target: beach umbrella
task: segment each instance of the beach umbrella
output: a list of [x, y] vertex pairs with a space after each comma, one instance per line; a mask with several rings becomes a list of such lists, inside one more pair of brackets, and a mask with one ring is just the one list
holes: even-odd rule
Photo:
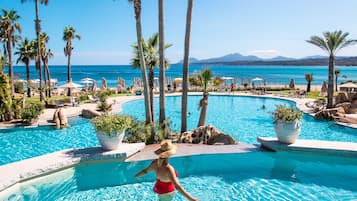
[[256, 77], [251, 80], [253, 81], [263, 81], [263, 79], [258, 77]]
[[107, 82], [105, 78], [102, 78], [102, 89], [107, 89]]
[[68, 82], [64, 84], [59, 86], [59, 88], [79, 88], [84, 87], [82, 85], [71, 82]]
[[176, 83], [180, 83], [184, 80], [181, 78], [174, 78], [173, 82]]
[[87, 88], [88, 88], [88, 84], [93, 83], [94, 80], [90, 78], [86, 77], [88, 78], [85, 78], [81, 79], [81, 83], [84, 83], [86, 87]]
[[241, 81], [242, 86], [244, 86], [245, 82], [245, 79], [243, 77]]
[[294, 87], [295, 89], [295, 84], [294, 79], [291, 79], [289, 84], [289, 88], [293, 89]]

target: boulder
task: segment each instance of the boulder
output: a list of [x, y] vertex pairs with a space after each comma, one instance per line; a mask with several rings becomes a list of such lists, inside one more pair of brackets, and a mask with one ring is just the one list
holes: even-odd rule
[[100, 116], [101, 114], [100, 112], [93, 110], [87, 109], [83, 109], [82, 112], [82, 116], [86, 118], [93, 118], [97, 116]]
[[337, 96], [335, 98], [335, 103], [336, 105], [340, 103], [347, 102], [349, 102], [349, 97], [347, 92], [339, 92]]
[[232, 144], [236, 144], [236, 143], [232, 137], [228, 135], [224, 134], [217, 134], [219, 135], [212, 136], [212, 137], [208, 139], [207, 144], [211, 145], [218, 144], [222, 144], [227, 145]]
[[213, 144], [218, 143], [223, 144], [235, 144], [236, 142], [230, 136], [223, 133], [222, 132], [211, 125], [206, 125], [208, 126], [201, 126], [192, 131], [188, 131], [182, 134], [181, 139], [180, 137], [180, 142], [184, 143], [203, 144]]
[[68, 120], [64, 110], [63, 110], [60, 108], [59, 107], [58, 116], [60, 121], [60, 125], [64, 127], [67, 127], [68, 125]]
[[344, 113], [347, 113], [349, 110], [351, 106], [351, 103], [347, 102], [343, 102], [343, 103], [336, 104], [335, 108], [342, 108], [344, 111]]

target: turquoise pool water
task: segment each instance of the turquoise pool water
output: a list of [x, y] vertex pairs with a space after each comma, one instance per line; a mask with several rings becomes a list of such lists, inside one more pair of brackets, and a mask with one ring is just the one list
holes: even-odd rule
[[[209, 96], [206, 124], [211, 124], [226, 133], [230, 135], [237, 140], [251, 144], [257, 143], [255, 139], [259, 136], [275, 137], [273, 119], [269, 112], [273, 111], [276, 104], [282, 104], [294, 106], [294, 102], [278, 99], [257, 97], [227, 96]], [[319, 121], [308, 115], [304, 115], [302, 122], [302, 129], [299, 138], [304, 139], [310, 139], [336, 141], [357, 142], [357, 129], [348, 128], [326, 121]], [[167, 117], [172, 121], [171, 125], [175, 131], [180, 131], [181, 125], [181, 96], [166, 97], [166, 111]], [[189, 131], [197, 127], [199, 116], [198, 103], [202, 96], [189, 96], [188, 107], [189, 116], [187, 122]], [[143, 100], [137, 100], [123, 104], [122, 113], [134, 115], [140, 119], [144, 119], [144, 107]], [[158, 99], [156, 99], [154, 107], [155, 111], [155, 116], [158, 117], [159, 109]], [[266, 109], [262, 109], [262, 105], [265, 105]]]
[[[56, 130], [51, 127], [42, 127], [26, 129], [19, 128], [13, 129], [0, 129], [0, 165], [69, 148], [75, 148], [100, 146], [95, 136], [93, 127], [88, 119], [80, 118], [70, 119], [70, 127], [62, 130]], [[256, 143], [256, 137], [261, 136], [275, 136], [274, 130], [272, 122], [272, 117], [268, 112], [274, 110], [276, 104], [280, 104], [295, 105], [291, 102], [277, 99], [252, 97], [210, 96], [208, 108], [207, 123], [212, 124], [224, 132], [231, 135], [237, 140], [247, 143], [252, 144]], [[311, 139], [352, 142], [357, 142], [357, 129], [353, 129], [337, 125], [333, 123], [324, 121], [318, 121], [305, 114], [302, 124], [301, 139]], [[167, 117], [171, 120], [173, 129], [179, 132], [181, 117], [181, 97], [166, 97], [166, 109]], [[188, 118], [188, 129], [192, 129], [196, 127], [199, 115], [197, 108], [200, 96], [189, 96], [188, 107], [190, 114]], [[142, 99], [124, 104], [122, 113], [130, 114], [141, 119], [144, 119], [144, 107]], [[155, 116], [158, 117], [158, 99], [155, 99]], [[265, 110], [261, 109], [262, 104], [266, 106]]]
[[[202, 201], [254, 200], [314, 200], [318, 201], [329, 200], [357, 200], [357, 159], [317, 155], [309, 155], [282, 153], [258, 152], [252, 152], [245, 154], [234, 154], [206, 155], [172, 158], [169, 162], [178, 170], [180, 182], [188, 192], [197, 197]], [[158, 200], [152, 189], [155, 180], [153, 172], [136, 180], [134, 174], [148, 165], [151, 161], [142, 161], [130, 163], [119, 162], [85, 165], [72, 168], [31, 181], [22, 184], [20, 190], [0, 195], [0, 199], [32, 201], [33, 200], [60, 201], [69, 200], [73, 201], [98, 200], [142, 201]], [[185, 200], [178, 192], [174, 200], [178, 201]]]

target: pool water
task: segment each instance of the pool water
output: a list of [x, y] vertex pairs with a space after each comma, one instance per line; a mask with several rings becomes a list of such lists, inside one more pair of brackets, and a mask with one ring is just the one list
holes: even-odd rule
[[[278, 99], [258, 97], [226, 96], [209, 96], [208, 101], [208, 107], [206, 123], [213, 125], [225, 133], [230, 135], [235, 139], [250, 144], [255, 144], [257, 136], [266, 137], [275, 137], [273, 118], [269, 112], [274, 111], [276, 104], [284, 104], [290, 106], [295, 106], [295, 102]], [[308, 115], [303, 115], [302, 127], [299, 139], [309, 139], [335, 141], [357, 142], [357, 129], [354, 129], [338, 125], [332, 122], [315, 120], [314, 118]], [[166, 117], [170, 120], [173, 130], [180, 131], [181, 127], [181, 96], [166, 97]], [[191, 130], [197, 127], [200, 112], [198, 109], [198, 103], [202, 96], [189, 96], [188, 107], [187, 129]], [[137, 100], [123, 104], [122, 113], [134, 115], [140, 119], [145, 119], [143, 100]], [[155, 117], [159, 117], [159, 108], [158, 99], [155, 99]], [[265, 109], [261, 109], [264, 104]]]
[[[94, 128], [88, 119], [80, 118], [74, 118], [69, 120], [70, 127], [61, 130], [57, 130], [50, 126], [24, 129], [21, 128], [9, 129], [0, 129], [0, 165], [65, 149], [100, 146], [95, 136]], [[274, 137], [273, 119], [269, 112], [274, 110], [276, 104], [294, 105], [294, 102], [277, 99], [255, 97], [227, 96], [209, 96], [209, 103], [206, 124], [212, 124], [224, 132], [231, 135], [236, 140], [250, 144], [255, 144], [257, 136], [265, 136]], [[357, 129], [349, 128], [325, 121], [318, 121], [308, 115], [304, 115], [300, 139], [310, 139], [336, 141], [357, 142]], [[174, 130], [179, 132], [181, 124], [181, 96], [166, 97], [166, 114], [169, 119]], [[193, 129], [197, 126], [199, 115], [198, 104], [201, 96], [189, 96], [188, 105], [189, 116], [188, 117], [188, 129]], [[144, 107], [143, 100], [138, 100], [129, 102], [124, 104], [122, 113], [129, 114], [144, 120]], [[158, 99], [155, 99], [155, 117], [158, 117]], [[266, 109], [262, 109], [262, 105], [265, 105]]]
[[[357, 159], [318, 155], [262, 152], [253, 152], [245, 154], [204, 155], [172, 158], [170, 162], [178, 172], [180, 182], [186, 190], [203, 201], [246, 200], [349, 200], [357, 200]], [[44, 200], [48, 201], [57, 200], [75, 200], [79, 201], [90, 200], [116, 200], [120, 201], [143, 200], [158, 200], [152, 189], [155, 180], [154, 174], [150, 173], [138, 179], [133, 178], [136, 172], [149, 165], [151, 161], [131, 162], [133, 163], [116, 162], [78, 166], [22, 184], [19, 190], [3, 195], [3, 199], [28, 201], [35, 200]], [[178, 201], [187, 200], [178, 192], [174, 199]]]

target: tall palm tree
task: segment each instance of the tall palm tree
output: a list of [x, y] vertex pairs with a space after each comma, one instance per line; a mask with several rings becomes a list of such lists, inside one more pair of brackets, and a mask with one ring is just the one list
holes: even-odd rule
[[[154, 68], [158, 66], [159, 62], [159, 58], [158, 55], [159, 51], [158, 48], [159, 34], [157, 33], [155, 34], [149, 38], [147, 42], [143, 39], [142, 42], [143, 51], [145, 62], [148, 66], [149, 70], [149, 93], [151, 117], [153, 122], [154, 122], [154, 92], [153, 94], [154, 88]], [[135, 57], [132, 60], [131, 65], [135, 68], [140, 68], [140, 56], [139, 49], [137, 44], [133, 45]], [[171, 44], [167, 44], [164, 48], [168, 48], [172, 46]], [[165, 60], [166, 66], [164, 67], [168, 67], [168, 62], [169, 61]]]
[[324, 32], [323, 35], [324, 38], [317, 36], [312, 36], [309, 41], [308, 39], [306, 42], [310, 43], [320, 48], [325, 51], [329, 54], [329, 60], [328, 81], [328, 94], [327, 107], [325, 108], [332, 108], [333, 106], [334, 81], [333, 77], [334, 75], [335, 55], [337, 51], [345, 47], [355, 44], [357, 40], [348, 40], [347, 37], [350, 33], [344, 33], [340, 30], [341, 31], [328, 32]]
[[184, 53], [183, 68], [183, 72], [182, 93], [182, 101], [181, 122], [181, 133], [185, 132], [187, 129], [187, 114], [188, 84], [189, 63], [189, 56], [190, 40], [191, 24], [192, 18], [192, 14], [193, 0], [188, 0], [188, 5], [186, 19], [186, 23], [185, 42]]
[[160, 71], [159, 76], [159, 91], [160, 95], [159, 100], [159, 105], [160, 109], [159, 116], [159, 121], [161, 126], [164, 127], [165, 125], [164, 123], [166, 119], [165, 110], [165, 61], [164, 46], [165, 48], [164, 37], [164, 1], [162, 0], [158, 0], [159, 7], [158, 5], [159, 11], [158, 10], [159, 16], [159, 55], [160, 63], [159, 67]]
[[14, 96], [14, 80], [12, 61], [12, 48], [15, 44], [15, 43], [18, 38], [15, 33], [17, 31], [21, 33], [21, 29], [20, 25], [17, 21], [20, 17], [15, 10], [12, 10], [8, 11], [4, 9], [1, 11], [3, 12], [1, 18], [1, 26], [0, 26], [4, 38], [2, 39], [5, 41], [6, 45], [6, 49], [8, 58], [9, 76], [11, 92], [11, 96]]
[[208, 94], [209, 96], [208, 89], [208, 85], [212, 77], [212, 72], [210, 69], [207, 68], [203, 69], [201, 73], [197, 74], [193, 77], [193, 83], [202, 87], [203, 89], [203, 97], [200, 101], [199, 103], [199, 107], [201, 110], [199, 120], [197, 127], [206, 125], [205, 124], [206, 117], [208, 102]]
[[[40, 41], [40, 37], [41, 29], [39, 15], [39, 8], [38, 4], [39, 0], [35, 0], [35, 8], [36, 16], [35, 25], [37, 40], [37, 51], [36, 64], [36, 68], [39, 69], [40, 81], [40, 101], [43, 101], [44, 99], [42, 89], [42, 81], [41, 62], [41, 50], [40, 45], [41, 47]], [[48, 4], [48, 0], [40, 0], [40, 3], [46, 5]], [[28, 0], [21, 0], [22, 3], [26, 2]]]
[[307, 82], [307, 88], [306, 92], [310, 92], [311, 88], [311, 82], [312, 82], [314, 78], [313, 79], [313, 74], [305, 74], [305, 79]]
[[334, 72], [335, 76], [335, 84], [336, 82], [335, 88], [336, 93], [338, 90], [338, 77], [341, 72], [341, 70], [340, 69], [336, 69]]
[[[69, 26], [65, 28], [63, 34], [63, 39], [66, 43], [66, 47], [64, 49], [64, 53], [67, 58], [68, 58], [67, 68], [68, 78], [67, 82], [71, 82], [72, 81], [71, 74], [71, 67], [70, 63], [72, 51], [73, 49], [72, 45], [72, 41], [75, 37], [76, 38], [79, 40], [81, 39], [81, 36], [77, 34], [75, 34], [75, 30], [73, 27]], [[71, 90], [69, 87], [68, 90], [67, 96], [71, 96]]]
[[129, 0], [129, 2], [133, 3], [134, 10], [136, 22], [137, 43], [140, 55], [140, 62], [142, 77], [144, 85], [144, 100], [145, 106], [146, 120], [146, 124], [150, 124], [154, 122], [153, 121], [150, 109], [150, 103], [148, 85], [148, 81], [146, 71], [146, 67], [143, 50], [142, 43], [142, 38], [141, 17], [141, 0]]
[[15, 52], [15, 55], [18, 55], [17, 64], [20, 62], [24, 63], [26, 67], [26, 71], [27, 89], [27, 96], [30, 97], [31, 97], [30, 78], [30, 67], [29, 69], [30, 62], [35, 56], [33, 47], [30, 41], [26, 38], [23, 40], [22, 41], [17, 49], [19, 51]]
[[[46, 44], [47, 44], [49, 40], [49, 36], [45, 33], [47, 32], [43, 32], [40, 37], [41, 43], [41, 59], [44, 65], [43, 73], [44, 77], [45, 85], [45, 95], [51, 97], [51, 82], [50, 84], [51, 77], [49, 68], [48, 63], [48, 58], [54, 57], [53, 56], [53, 52], [52, 54], [51, 50], [47, 50]], [[47, 80], [46, 78], [47, 76]]]

